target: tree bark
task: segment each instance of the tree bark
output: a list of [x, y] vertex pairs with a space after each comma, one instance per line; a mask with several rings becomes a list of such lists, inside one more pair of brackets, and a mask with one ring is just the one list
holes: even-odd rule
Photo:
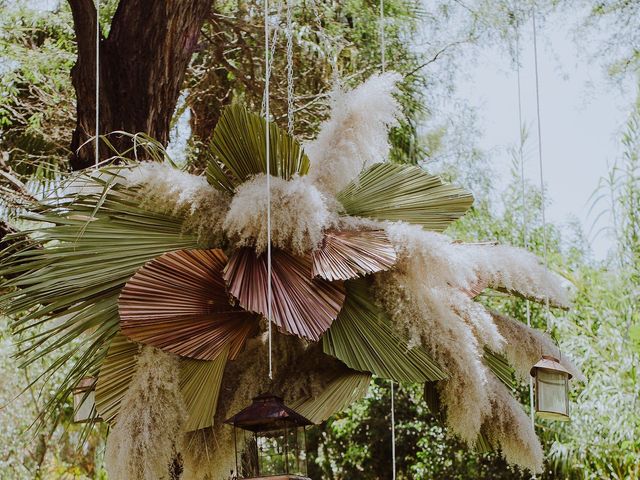
[[[124, 152], [133, 145], [129, 138], [111, 132], [145, 133], [166, 145], [169, 139], [170, 124], [180, 93], [188, 63], [197, 46], [201, 28], [211, 9], [212, 0], [121, 0], [114, 15], [108, 36], [100, 36], [100, 79], [99, 135], [109, 134], [109, 140], [118, 152]], [[77, 41], [78, 59], [71, 72], [77, 100], [77, 122], [71, 144], [72, 156], [70, 160], [72, 169], [77, 170], [94, 165], [94, 144], [90, 140], [95, 134], [95, 82], [96, 78], [95, 29], [96, 11], [92, 0], [69, 0], [73, 16]], [[102, 143], [100, 150], [101, 161], [114, 153]]]

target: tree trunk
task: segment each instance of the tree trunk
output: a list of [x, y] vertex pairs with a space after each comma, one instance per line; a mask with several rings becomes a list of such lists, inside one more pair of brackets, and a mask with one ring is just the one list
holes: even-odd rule
[[[109, 139], [117, 151], [122, 153], [132, 146], [131, 139], [111, 132], [145, 133], [166, 145], [169, 138], [170, 124], [180, 93], [188, 63], [197, 46], [201, 28], [210, 11], [212, 0], [121, 0], [114, 15], [108, 37], [100, 37], [100, 82], [99, 131], [101, 135], [110, 134]], [[72, 68], [72, 78], [77, 100], [77, 122], [71, 145], [73, 153], [70, 163], [74, 171], [94, 165], [94, 143], [89, 141], [95, 134], [95, 70], [96, 66], [95, 43], [95, 27], [96, 11], [92, 0], [69, 0], [72, 11], [77, 42], [78, 56], [76, 65]], [[114, 153], [102, 143], [100, 150], [101, 161]]]

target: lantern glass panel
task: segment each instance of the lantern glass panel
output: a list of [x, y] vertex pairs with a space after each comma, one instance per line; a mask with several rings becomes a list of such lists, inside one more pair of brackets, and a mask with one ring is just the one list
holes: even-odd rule
[[565, 421], [569, 419], [568, 384], [568, 375], [563, 372], [559, 372], [543, 369], [538, 369], [536, 376], [537, 406], [538, 417]]

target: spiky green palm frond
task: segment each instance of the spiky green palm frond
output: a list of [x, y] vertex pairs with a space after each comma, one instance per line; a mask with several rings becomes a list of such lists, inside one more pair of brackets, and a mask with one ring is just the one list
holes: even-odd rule
[[394, 331], [391, 321], [373, 302], [369, 293], [369, 278], [363, 278], [346, 282], [347, 294], [345, 303], [338, 317], [323, 337], [324, 352], [341, 360], [349, 367], [359, 371], [370, 372], [382, 377], [398, 381], [419, 382], [445, 379], [446, 375], [442, 369], [431, 357], [426, 350], [419, 346], [409, 348], [409, 342]]
[[470, 208], [473, 202], [473, 196], [467, 191], [454, 185], [443, 183], [439, 177], [428, 174], [421, 167], [386, 163], [381, 163], [371, 166], [337, 195], [337, 199], [342, 205], [346, 214], [379, 220], [400, 221], [417, 224], [428, 230], [443, 232], [450, 223], [459, 218]]
[[[238, 103], [225, 109], [214, 131], [209, 148], [211, 156], [208, 162], [206, 173], [210, 184], [217, 188], [233, 193], [239, 185], [257, 174], [266, 173], [266, 120], [261, 116], [251, 113]], [[309, 169], [309, 160], [298, 141], [272, 122], [269, 124], [270, 174], [288, 180], [295, 175], [305, 175]]]
[[[97, 179], [85, 179], [84, 193], [46, 201], [36, 205], [24, 218], [37, 226], [12, 236], [30, 246], [0, 259], [0, 277], [4, 278], [0, 307], [5, 314], [13, 317], [12, 328], [18, 336], [19, 356], [24, 366], [48, 354], [58, 354], [43, 375], [46, 379], [68, 363], [72, 365], [63, 382], [59, 385], [44, 411], [50, 413], [65, 402], [74, 386], [82, 377], [97, 374], [110, 342], [119, 329], [117, 301], [121, 288], [137, 269], [148, 261], [168, 251], [198, 247], [196, 238], [182, 232], [182, 218], [171, 215], [148, 212], [140, 207], [137, 192]], [[29, 243], [36, 239], [38, 248]]]

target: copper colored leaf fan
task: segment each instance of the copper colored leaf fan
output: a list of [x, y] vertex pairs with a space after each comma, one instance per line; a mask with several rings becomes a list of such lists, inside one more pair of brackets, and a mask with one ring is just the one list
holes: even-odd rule
[[[345, 292], [343, 282], [329, 282], [324, 279], [311, 279], [312, 264], [310, 256], [298, 257], [275, 248], [272, 253], [272, 319], [276, 325], [286, 332], [315, 341], [319, 339], [321, 334], [328, 329], [337, 316], [345, 299]], [[229, 290], [239, 301], [241, 307], [266, 316], [268, 308], [267, 301], [268, 295], [267, 258], [265, 254], [258, 256], [252, 248], [241, 248], [233, 254], [224, 272], [224, 277], [229, 286]]]
[[321, 277], [327, 280], [346, 280], [389, 269], [396, 263], [396, 253], [383, 230], [374, 230], [372, 231], [332, 231], [325, 234], [322, 244], [313, 254], [313, 260], [312, 275]]
[[202, 360], [213, 360], [225, 345], [230, 344], [230, 358], [234, 358], [241, 350], [246, 339], [257, 331], [257, 316], [230, 304], [222, 273], [227, 258], [222, 251], [217, 250], [185, 250], [167, 253], [150, 262], [140, 269], [126, 284], [119, 299], [119, 308], [122, 332], [133, 340], [151, 345], [179, 355]]

